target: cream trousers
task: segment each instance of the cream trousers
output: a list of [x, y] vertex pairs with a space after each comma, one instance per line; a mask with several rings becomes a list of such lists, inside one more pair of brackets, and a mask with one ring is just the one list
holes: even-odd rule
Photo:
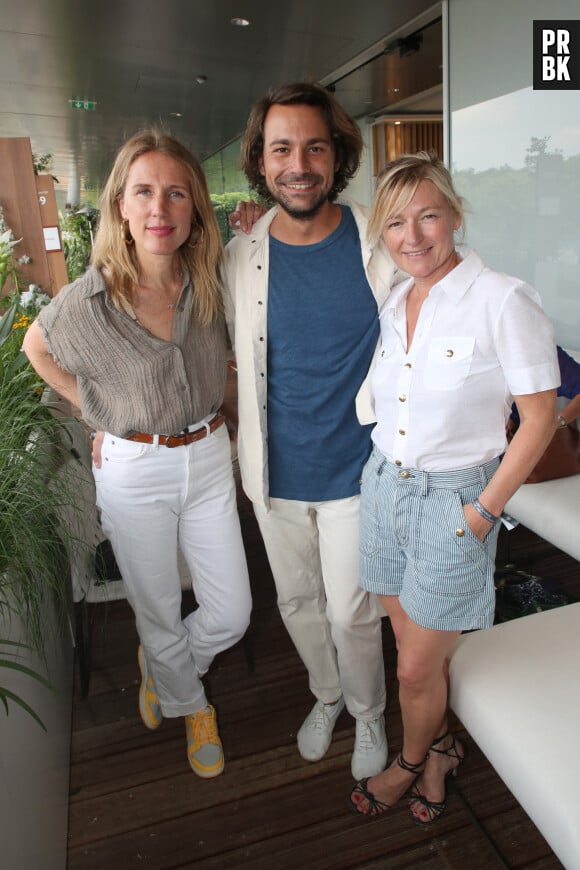
[[324, 703], [334, 702], [342, 694], [349, 712], [357, 719], [367, 721], [380, 717], [385, 707], [385, 683], [381, 631], [381, 609], [377, 598], [359, 588], [359, 498], [357, 497], [312, 503], [294, 500], [270, 499], [270, 511], [255, 503], [255, 510], [276, 585], [280, 612], [285, 625], [308, 672], [311, 692]]

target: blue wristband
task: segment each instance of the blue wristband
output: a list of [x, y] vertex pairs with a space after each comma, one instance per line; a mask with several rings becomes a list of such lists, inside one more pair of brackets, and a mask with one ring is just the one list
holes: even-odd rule
[[491, 524], [495, 524], [500, 518], [500, 517], [494, 515], [484, 507], [481, 503], [477, 497], [473, 502], [473, 505], [476, 511]]

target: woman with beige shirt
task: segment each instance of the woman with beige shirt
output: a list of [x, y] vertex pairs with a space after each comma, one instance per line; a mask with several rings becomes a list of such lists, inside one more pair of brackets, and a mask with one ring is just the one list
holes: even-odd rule
[[[251, 606], [249, 582], [238, 517], [228, 435], [220, 410], [226, 379], [226, 341], [219, 280], [222, 253], [221, 240], [201, 167], [188, 150], [174, 139], [151, 130], [135, 135], [120, 149], [102, 196], [100, 220], [91, 265], [85, 275], [61, 290], [28, 330], [23, 347], [34, 367], [49, 385], [80, 408], [89, 427], [105, 432], [100, 463], [92, 465], [103, 529], [111, 542], [135, 616], [140, 642], [138, 658], [142, 679], [138, 705], [145, 727], [156, 729], [164, 717], [185, 717], [189, 763], [196, 774], [206, 779], [222, 773], [224, 762], [214, 709], [207, 701], [201, 679], [216, 654], [240, 640], [248, 626]], [[198, 608], [182, 620], [178, 545], [189, 567]]]

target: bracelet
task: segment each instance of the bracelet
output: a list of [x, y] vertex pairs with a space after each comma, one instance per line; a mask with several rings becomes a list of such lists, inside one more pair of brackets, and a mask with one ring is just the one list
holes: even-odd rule
[[479, 498], [475, 498], [473, 502], [473, 506], [478, 513], [491, 524], [495, 524], [500, 518], [500, 517], [494, 515], [483, 506], [479, 500]]

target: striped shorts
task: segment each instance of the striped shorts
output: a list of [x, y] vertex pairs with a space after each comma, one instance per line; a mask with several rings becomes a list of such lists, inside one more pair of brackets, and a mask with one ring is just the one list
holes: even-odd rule
[[364, 589], [377, 594], [398, 596], [403, 610], [415, 623], [429, 629], [452, 631], [490, 627], [493, 622], [495, 595], [493, 576], [499, 523], [495, 524], [482, 543], [472, 532], [465, 519], [463, 506], [478, 497], [499, 466], [499, 458], [480, 466], [454, 471], [428, 472], [395, 466], [375, 447], [363, 471], [360, 513], [360, 583]]

